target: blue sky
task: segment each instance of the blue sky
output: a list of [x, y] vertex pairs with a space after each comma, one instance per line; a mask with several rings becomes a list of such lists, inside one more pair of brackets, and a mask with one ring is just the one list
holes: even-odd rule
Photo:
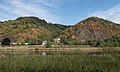
[[94, 16], [95, 16], [110, 20], [117, 23], [120, 23], [120, 0], [0, 0], [0, 21], [13, 20], [17, 18], [18, 17], [31, 16], [35, 16], [41, 18], [39, 19], [44, 19], [48, 22], [57, 23], [68, 25], [73, 25], [78, 22], [89, 17]]

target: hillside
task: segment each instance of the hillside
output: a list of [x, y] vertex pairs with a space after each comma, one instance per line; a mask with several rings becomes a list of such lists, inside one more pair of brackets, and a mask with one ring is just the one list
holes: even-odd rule
[[92, 17], [88, 18], [84, 20], [82, 20], [82, 21], [67, 29], [62, 32], [60, 36], [63, 37], [67, 38], [68, 39], [73, 39], [79, 41], [84, 41], [82, 42], [89, 40], [101, 40], [108, 39], [114, 36], [115, 37], [120, 37], [120, 25], [104, 19], [96, 17]]
[[5, 38], [3, 37], [8, 37], [14, 42], [23, 42], [21, 43], [28, 42], [43, 42], [41, 41], [57, 37], [61, 32], [62, 31], [69, 27], [70, 26], [68, 26], [57, 24], [48, 23], [44, 20], [42, 20], [36, 17], [20, 17], [15, 20], [11, 20], [3, 22], [0, 22], [0, 39]]

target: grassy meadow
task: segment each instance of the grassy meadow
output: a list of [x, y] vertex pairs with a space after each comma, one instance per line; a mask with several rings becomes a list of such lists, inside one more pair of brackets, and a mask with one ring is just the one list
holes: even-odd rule
[[120, 72], [120, 59], [119, 55], [113, 54], [109, 54], [109, 52], [111, 53], [110, 51], [106, 53], [106, 56], [105, 54], [101, 55], [94, 55], [93, 53], [93, 55], [75, 52], [68, 54], [63, 54], [65, 55], [60, 54], [50, 55], [23, 55], [19, 56], [13, 55], [1, 56], [0, 61], [0, 72]]

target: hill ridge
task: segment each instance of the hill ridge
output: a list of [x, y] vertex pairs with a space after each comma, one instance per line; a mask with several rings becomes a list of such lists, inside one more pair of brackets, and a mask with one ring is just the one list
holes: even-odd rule
[[67, 38], [74, 39], [79, 41], [84, 40], [82, 41], [91, 40], [101, 40], [110, 38], [114, 36], [116, 37], [120, 37], [120, 31], [119, 33], [120, 29], [120, 25], [116, 23], [111, 22], [111, 21], [96, 17], [90, 17], [88, 18], [83, 20], [79, 22], [73, 26], [65, 30], [61, 33], [61, 37], [63, 36]]
[[67, 28], [69, 27], [67, 26], [58, 24], [48, 23], [43, 19], [39, 19], [38, 17], [20, 17], [14, 20], [11, 20], [0, 23], [0, 31], [1, 29], [0, 35], [0, 39], [3, 39], [4, 37], [8, 37], [14, 42], [19, 42], [23, 43], [28, 42], [42, 42], [44, 40], [49, 40], [50, 38], [54, 38], [58, 36], [61, 32], [62, 31]]

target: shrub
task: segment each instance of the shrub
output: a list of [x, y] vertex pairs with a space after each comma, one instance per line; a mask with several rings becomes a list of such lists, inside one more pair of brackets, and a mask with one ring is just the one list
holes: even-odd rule
[[46, 48], [51, 48], [52, 46], [51, 42], [49, 40], [46, 45]]
[[67, 38], [63, 37], [61, 37], [60, 43], [64, 44], [65, 45], [69, 45], [69, 42]]

